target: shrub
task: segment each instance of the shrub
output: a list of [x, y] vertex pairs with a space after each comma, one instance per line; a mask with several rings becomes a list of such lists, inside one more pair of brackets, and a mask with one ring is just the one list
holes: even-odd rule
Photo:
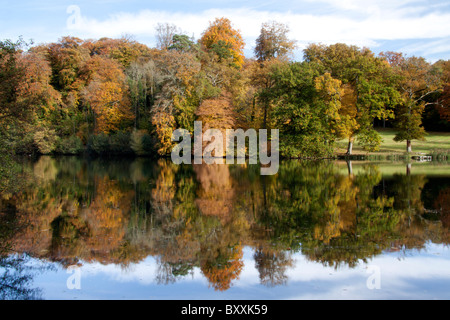
[[156, 140], [148, 134], [143, 130], [135, 130], [131, 135], [130, 144], [131, 148], [136, 155], [141, 156], [147, 156], [155, 153], [155, 148]]
[[103, 133], [102, 133], [98, 135], [93, 135], [89, 137], [88, 144], [88, 151], [99, 155], [107, 154], [109, 151], [109, 139], [107, 135]]
[[34, 154], [38, 151], [34, 142], [34, 134], [32, 133], [27, 133], [22, 136], [15, 138], [12, 144], [12, 148], [13, 148], [15, 153], [18, 154]]
[[109, 136], [103, 133], [97, 135], [91, 136], [88, 140], [88, 151], [95, 154], [100, 155], [129, 155], [133, 154], [133, 150], [131, 146], [131, 138], [129, 133], [119, 132]]
[[372, 129], [368, 129], [370, 130], [363, 130], [359, 133], [358, 137], [358, 141], [360, 145], [364, 148], [365, 151], [370, 152], [374, 152], [379, 151], [380, 146], [383, 141], [379, 133]]
[[333, 153], [333, 143], [328, 142], [324, 141], [321, 137], [302, 135], [296, 136], [284, 135], [280, 140], [280, 153], [281, 157], [285, 158], [316, 159], [320, 159], [332, 157]]
[[55, 150], [57, 141], [57, 136], [55, 131], [50, 129], [44, 128], [39, 128], [34, 134], [33, 140], [39, 152], [44, 155], [52, 153]]
[[157, 140], [156, 138], [148, 134], [145, 134], [142, 139], [142, 147], [145, 154], [146, 155], [153, 155], [157, 152], [156, 148]]
[[116, 155], [126, 155], [134, 153], [130, 146], [130, 134], [121, 132], [119, 132], [114, 134], [109, 137], [109, 152]]
[[79, 154], [83, 152], [83, 144], [81, 140], [78, 136], [72, 135], [72, 136], [65, 138], [63, 138], [59, 139], [55, 152], [66, 155], [75, 155]]

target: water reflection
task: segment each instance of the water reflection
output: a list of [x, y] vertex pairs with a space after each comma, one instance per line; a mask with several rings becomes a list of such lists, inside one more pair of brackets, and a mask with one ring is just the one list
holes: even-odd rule
[[[288, 161], [282, 163], [277, 176], [260, 176], [258, 166], [197, 165], [177, 166], [166, 160], [116, 160], [42, 157], [38, 161], [24, 163], [24, 171], [29, 177], [27, 189], [1, 200], [1, 231], [3, 252], [14, 253], [56, 263], [64, 268], [83, 263], [115, 264], [126, 268], [151, 256], [157, 259], [158, 267], [155, 276], [158, 284], [172, 284], [198, 269], [214, 291], [227, 291], [238, 281], [244, 266], [244, 247], [252, 248], [254, 264], [261, 284], [268, 287], [284, 286], [289, 279], [289, 271], [295, 264], [293, 256], [300, 253], [308, 260], [333, 268], [353, 268], [383, 253], [422, 248], [428, 243], [448, 244], [450, 239], [450, 175], [434, 175], [435, 170], [448, 170], [447, 166], [441, 167], [399, 164], [383, 165], [367, 163], [308, 162]], [[39, 291], [23, 292], [17, 290], [19, 298], [28, 295], [32, 298], [39, 298]], [[5, 255], [0, 267], [11, 266], [10, 255]], [[5, 277], [0, 282], [1, 293], [6, 296], [4, 281], [15, 282]], [[24, 265], [19, 260], [15, 267]]]

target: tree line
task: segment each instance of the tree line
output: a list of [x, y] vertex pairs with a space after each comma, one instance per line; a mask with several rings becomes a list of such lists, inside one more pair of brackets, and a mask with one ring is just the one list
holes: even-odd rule
[[425, 138], [426, 131], [447, 131], [450, 127], [450, 62], [442, 60], [432, 63], [421, 57], [409, 57], [397, 52], [385, 52], [377, 55], [369, 49], [340, 43], [328, 45], [313, 42], [303, 51], [303, 61], [295, 61], [293, 55], [297, 42], [289, 38], [288, 25], [274, 21], [264, 23], [255, 44], [253, 58], [244, 57], [245, 43], [241, 34], [227, 18], [216, 18], [197, 40], [168, 23], [157, 25], [157, 47], [151, 48], [127, 36], [117, 39], [84, 40], [74, 37], [64, 37], [55, 43], [37, 45], [29, 44], [21, 39], [0, 41], [0, 137], [3, 151], [26, 154], [79, 154], [85, 152], [110, 155], [167, 156], [173, 149], [172, 132], [179, 127], [193, 132], [195, 121], [203, 121], [203, 129], [280, 129], [280, 155], [291, 158], [322, 158], [334, 155], [336, 141], [346, 139], [348, 143], [347, 154], [351, 154], [356, 139], [367, 151], [377, 151], [382, 140], [375, 127], [381, 124], [396, 127], [396, 140], [406, 142], [408, 152], [412, 151], [412, 140]]

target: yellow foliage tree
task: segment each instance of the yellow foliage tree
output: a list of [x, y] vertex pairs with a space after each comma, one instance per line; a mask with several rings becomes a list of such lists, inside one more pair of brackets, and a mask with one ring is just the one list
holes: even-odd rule
[[208, 50], [215, 50], [218, 55], [224, 58], [231, 56], [236, 66], [240, 68], [244, 62], [244, 57], [243, 50], [245, 46], [245, 43], [240, 33], [240, 31], [233, 28], [230, 20], [223, 17], [221, 18], [216, 18], [216, 20], [210, 24], [209, 28], [203, 33], [200, 43]]

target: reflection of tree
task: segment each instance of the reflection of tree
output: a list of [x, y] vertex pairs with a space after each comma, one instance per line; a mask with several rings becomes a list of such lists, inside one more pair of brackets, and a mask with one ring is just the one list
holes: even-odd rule
[[176, 279], [189, 273], [195, 264], [196, 257], [196, 253], [199, 249], [199, 244], [196, 240], [196, 231], [192, 228], [193, 220], [196, 216], [196, 208], [194, 204], [195, 198], [195, 184], [192, 177], [193, 173], [185, 167], [173, 165], [169, 160], [158, 160], [158, 173], [154, 187], [151, 191], [152, 197], [152, 229], [148, 231], [147, 236], [152, 241], [150, 245], [151, 249], [156, 255], [160, 255], [158, 260], [159, 266], [157, 277], [157, 283], [174, 283]]
[[238, 278], [244, 265], [242, 261], [243, 253], [242, 248], [240, 245], [228, 247], [218, 247], [215, 252], [209, 253], [206, 255], [207, 259], [203, 258], [201, 264], [201, 270], [213, 288], [219, 291], [225, 291], [229, 289], [232, 281]]
[[85, 242], [89, 235], [89, 229], [87, 223], [79, 217], [75, 216], [71, 216], [66, 213], [59, 216], [51, 223], [52, 233], [52, 239], [50, 251], [52, 256], [60, 261], [62, 260], [65, 265], [69, 266], [78, 263], [77, 259], [83, 256], [83, 252], [85, 249]]
[[[227, 290], [240, 275], [243, 267], [242, 253], [244, 247], [253, 247], [256, 267], [262, 284], [269, 286], [284, 285], [287, 280], [286, 270], [293, 265], [292, 254], [299, 251], [312, 261], [335, 267], [343, 265], [353, 266], [387, 250], [402, 248], [422, 248], [427, 241], [448, 243], [448, 189], [445, 184], [431, 192], [425, 176], [411, 174], [383, 177], [378, 166], [353, 163], [351, 174], [342, 174], [339, 166], [332, 162], [283, 161], [277, 176], [262, 177], [258, 166], [236, 165], [213, 165], [177, 166], [164, 158], [156, 162], [144, 159], [129, 161], [106, 159], [85, 160], [74, 158], [57, 159], [42, 158], [27, 171], [36, 173], [34, 184], [2, 201], [0, 209], [17, 208], [9, 226], [15, 223], [27, 224], [21, 233], [12, 233], [10, 242], [17, 253], [27, 253], [34, 257], [58, 262], [66, 266], [83, 261], [98, 261], [102, 263], [116, 263], [125, 267], [150, 255], [155, 256], [158, 263], [156, 279], [159, 284], [172, 283], [191, 274], [198, 267], [215, 290]], [[424, 200], [424, 188], [428, 191]]]
[[428, 229], [433, 226], [427, 220], [423, 219], [424, 209], [424, 205], [421, 197], [423, 188], [427, 182], [425, 175], [417, 175], [412, 174], [408, 175], [394, 175], [391, 188], [392, 188], [394, 195], [394, 209], [404, 215], [402, 223], [397, 226], [400, 235], [396, 237], [397, 240], [391, 246], [397, 250], [400, 248], [423, 248], [429, 239]]
[[255, 251], [254, 258], [256, 266], [259, 273], [260, 280], [262, 284], [272, 287], [279, 285], [283, 285], [287, 283], [288, 278], [285, 273], [288, 267], [293, 267], [293, 261], [290, 255], [286, 251], [280, 250], [275, 250], [271, 248], [259, 248]]
[[395, 195], [395, 201], [394, 205], [396, 209], [401, 210], [405, 210], [412, 214], [417, 213], [419, 214], [423, 212], [423, 205], [421, 197], [422, 191], [427, 181], [425, 175], [397, 175], [399, 174], [393, 176], [393, 182], [394, 184], [392, 188]]
[[229, 168], [227, 165], [209, 165], [203, 164], [201, 165], [194, 165], [194, 168], [196, 175], [201, 187], [198, 192], [196, 203], [200, 211], [204, 215], [217, 217], [224, 223], [229, 222], [233, 210], [234, 198], [234, 192], [230, 175]]
[[275, 186], [270, 186], [269, 189], [275, 187], [268, 197], [268, 208], [260, 215], [260, 222], [272, 229], [272, 238], [285, 247], [295, 250], [300, 250], [312, 260], [336, 267], [343, 263], [354, 266], [360, 261], [379, 253], [390, 245], [385, 239], [387, 235], [392, 235], [400, 219], [398, 212], [392, 209], [393, 199], [383, 195], [374, 197], [373, 189], [381, 180], [380, 171], [374, 166], [365, 166], [362, 171], [355, 175], [345, 176], [339, 174], [336, 167], [331, 163], [317, 163], [291, 162], [280, 168], [280, 174]]
[[96, 180], [96, 195], [88, 209], [82, 211], [80, 215], [83, 219], [88, 224], [91, 235], [86, 242], [88, 249], [94, 257], [105, 259], [105, 261], [111, 261], [111, 252], [119, 247], [122, 243], [124, 239], [126, 231], [127, 220], [131, 206], [133, 195], [131, 190], [122, 189], [118, 183], [106, 178]]
[[442, 242], [448, 244], [450, 243], [450, 187], [441, 190], [438, 196], [434, 202], [434, 207], [437, 211], [439, 215], [439, 219], [441, 222], [443, 227], [441, 239]]
[[385, 240], [387, 235], [391, 234], [394, 227], [398, 222], [398, 217], [392, 209], [392, 199], [383, 195], [379, 196], [375, 196], [373, 191], [375, 186], [381, 182], [381, 174], [376, 166], [370, 165], [363, 167], [363, 170], [356, 175], [349, 176], [347, 180], [338, 185], [340, 194], [343, 200], [338, 203], [339, 210], [340, 208], [347, 218], [347, 228], [343, 229], [339, 237], [334, 238], [328, 243], [319, 243], [315, 250], [311, 250], [313, 259], [328, 265], [337, 267], [343, 263], [353, 267], [357, 265], [360, 261], [365, 261], [370, 257], [380, 253], [385, 248], [389, 246]]
[[37, 270], [35, 267], [27, 265], [27, 259], [23, 256], [0, 257], [0, 268], [2, 272], [0, 276], [0, 300], [40, 300], [42, 294], [41, 289], [32, 287], [33, 279]]
[[14, 236], [20, 235], [23, 228], [16, 216], [16, 208], [10, 201], [0, 200], [0, 300], [35, 300], [41, 298], [41, 290], [38, 288], [33, 288], [32, 285], [35, 274], [39, 269], [29, 264], [25, 255], [14, 254], [11, 243]]
[[127, 217], [130, 206], [132, 194], [128, 188], [124, 188], [117, 182], [106, 177], [92, 176], [92, 172], [79, 165], [74, 166], [70, 157], [69, 161], [61, 162], [51, 159], [51, 166], [43, 166], [41, 160], [35, 168], [53, 168], [51, 172], [54, 178], [50, 180], [37, 177], [36, 186], [18, 195], [17, 201], [21, 219], [27, 222], [29, 226], [22, 235], [15, 240], [15, 248], [24, 252], [30, 252], [36, 257], [44, 257], [61, 262], [66, 266], [75, 263], [81, 259], [88, 261], [94, 259], [102, 261], [112, 261], [117, 259], [116, 254], [120, 255], [121, 247], [126, 230]]
[[434, 208], [439, 212], [441, 216], [441, 220], [445, 228], [450, 228], [450, 187], [447, 188], [442, 190], [441, 190], [439, 194], [434, 203]]
[[184, 263], [177, 264], [163, 261], [159, 261], [158, 265], [158, 269], [156, 279], [157, 284], [165, 284], [163, 285], [171, 284], [175, 283], [178, 276], [184, 276], [192, 272], [192, 269]]

